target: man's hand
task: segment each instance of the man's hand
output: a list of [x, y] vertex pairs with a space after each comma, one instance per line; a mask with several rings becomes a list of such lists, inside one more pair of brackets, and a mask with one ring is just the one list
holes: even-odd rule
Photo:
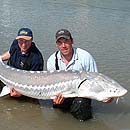
[[23, 95], [18, 92], [13, 88], [11, 88], [10, 91], [10, 96], [15, 97], [19, 97]]
[[10, 54], [8, 50], [7, 52], [4, 52], [1, 56], [0, 54], [0, 58], [4, 61], [6, 61], [10, 58]]
[[55, 105], [62, 104], [64, 100], [65, 99], [61, 93], [58, 93], [55, 98], [54, 100], [53, 98], [53, 102]]
[[109, 103], [113, 101], [115, 99], [113, 98], [108, 98], [104, 100], [101, 102], [108, 103]]

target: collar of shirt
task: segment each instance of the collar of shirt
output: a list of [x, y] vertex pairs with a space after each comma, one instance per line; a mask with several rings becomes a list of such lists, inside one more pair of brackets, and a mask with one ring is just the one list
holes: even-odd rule
[[20, 55], [18, 56], [24, 57], [28, 57], [29, 56], [29, 52], [28, 52], [24, 54], [20, 53], [22, 52], [20, 50], [18, 54]]
[[[72, 48], [74, 49], [74, 53], [72, 58], [70, 62], [68, 62], [70, 63], [66, 65], [66, 69], [70, 67], [68, 66], [71, 66], [77, 59], [78, 61], [78, 57], [77, 48]], [[57, 57], [61, 62], [65, 64], [62, 59], [60, 52], [58, 52]]]

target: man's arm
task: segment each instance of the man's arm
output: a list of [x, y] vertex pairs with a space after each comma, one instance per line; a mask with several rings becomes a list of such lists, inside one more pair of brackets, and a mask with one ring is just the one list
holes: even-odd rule
[[5, 52], [1, 55], [1, 59], [4, 61], [6, 61], [10, 58], [10, 54], [8, 50], [7, 52]]
[[[15, 90], [13, 89], [15, 88], [11, 88], [10, 91], [10, 96], [16, 97], [20, 97], [22, 95], [20, 93]], [[7, 61], [10, 57], [10, 54], [8, 50], [7, 52], [5, 52], [1, 55], [0, 56], [3, 61]]]

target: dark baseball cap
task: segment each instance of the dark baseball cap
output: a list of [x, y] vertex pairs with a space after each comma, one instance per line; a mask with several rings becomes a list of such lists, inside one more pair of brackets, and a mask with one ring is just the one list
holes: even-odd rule
[[32, 29], [26, 28], [21, 28], [18, 32], [16, 39], [20, 39], [21, 38], [27, 40], [31, 40], [33, 38], [33, 34], [31, 30]]
[[72, 39], [71, 33], [66, 29], [61, 29], [57, 31], [55, 37], [56, 37], [56, 41], [61, 38], [64, 38], [70, 40], [68, 39]]

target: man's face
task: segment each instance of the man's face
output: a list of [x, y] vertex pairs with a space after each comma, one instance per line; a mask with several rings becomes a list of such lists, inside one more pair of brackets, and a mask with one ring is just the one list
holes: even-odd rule
[[70, 55], [68, 54], [72, 53], [72, 47], [73, 41], [74, 40], [70, 39], [61, 38], [57, 40], [56, 45], [57, 47], [60, 51], [62, 55]]
[[25, 54], [30, 47], [32, 43], [32, 39], [30, 40], [26, 40], [21, 38], [19, 39], [18, 40], [18, 44], [21, 50], [22, 54]]

